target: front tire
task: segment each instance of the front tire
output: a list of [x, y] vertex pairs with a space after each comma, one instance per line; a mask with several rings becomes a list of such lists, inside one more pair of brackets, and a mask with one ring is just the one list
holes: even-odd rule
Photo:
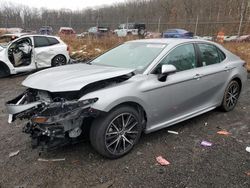
[[106, 115], [100, 117], [93, 121], [90, 131], [90, 140], [92, 145], [97, 152], [106, 157], [113, 159], [121, 157], [125, 155], [131, 151], [134, 146], [138, 141], [141, 135], [142, 131], [142, 126], [141, 119], [137, 111], [133, 108], [129, 106], [121, 106], [112, 110]]
[[235, 107], [238, 101], [238, 99], [240, 95], [240, 91], [241, 89], [239, 83], [236, 81], [234, 80], [230, 82], [227, 87], [225, 91], [224, 97], [223, 100], [221, 107], [222, 110], [226, 112], [232, 111]]

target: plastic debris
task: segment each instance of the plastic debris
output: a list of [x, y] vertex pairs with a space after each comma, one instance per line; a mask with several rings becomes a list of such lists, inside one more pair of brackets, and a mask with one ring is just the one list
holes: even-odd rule
[[98, 48], [95, 48], [95, 51], [100, 52], [102, 52], [102, 50]]
[[179, 133], [175, 131], [168, 130], [168, 133], [173, 134], [174, 134], [178, 135]]
[[139, 151], [136, 153], [138, 156], [143, 155], [143, 153]]
[[19, 154], [20, 150], [17, 151], [13, 152], [12, 151], [9, 155], [9, 157], [13, 157]]
[[246, 147], [246, 151], [250, 153], [250, 147]]
[[38, 158], [38, 161], [43, 162], [54, 162], [65, 161], [65, 158], [59, 159], [48, 159]]
[[166, 166], [170, 164], [170, 162], [165, 159], [161, 156], [157, 156], [159, 157], [156, 157], [157, 162], [161, 165], [164, 166]]
[[206, 122], [203, 124], [206, 126], [209, 124]]
[[218, 131], [217, 134], [222, 135], [226, 135], [227, 136], [231, 134], [230, 132], [229, 134], [229, 132], [225, 130], [220, 130], [222, 131]]
[[207, 147], [211, 147], [213, 144], [210, 142], [206, 141], [202, 141], [201, 144], [203, 146]]

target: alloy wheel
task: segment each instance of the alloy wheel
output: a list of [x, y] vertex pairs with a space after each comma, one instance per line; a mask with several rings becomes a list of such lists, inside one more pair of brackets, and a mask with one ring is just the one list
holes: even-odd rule
[[64, 57], [59, 55], [55, 57], [53, 62], [53, 66], [60, 66], [65, 64], [66, 62]]
[[226, 105], [228, 109], [234, 108], [237, 103], [240, 91], [239, 85], [238, 84], [234, 82], [234, 83], [231, 84], [228, 89], [226, 95]]
[[135, 143], [137, 138], [140, 134], [139, 127], [139, 123], [138, 121], [133, 114], [129, 113], [122, 113], [114, 118], [109, 125], [106, 131], [105, 136], [105, 143], [107, 150], [113, 154], [119, 154], [119, 155], [126, 152], [132, 148]]

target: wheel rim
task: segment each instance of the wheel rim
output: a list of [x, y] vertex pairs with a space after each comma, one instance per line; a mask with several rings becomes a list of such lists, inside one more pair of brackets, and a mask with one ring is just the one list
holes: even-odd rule
[[229, 109], [234, 107], [236, 104], [238, 100], [239, 94], [239, 88], [238, 84], [234, 83], [230, 85], [227, 92], [226, 97], [226, 105], [228, 109], [229, 107]]
[[57, 56], [54, 60], [54, 66], [58, 66], [66, 64], [65, 63], [65, 58], [61, 56]]
[[125, 153], [131, 149], [136, 141], [139, 134], [139, 128], [138, 130], [139, 123], [133, 114], [129, 113], [122, 113], [114, 118], [109, 125], [105, 134], [105, 143], [107, 150], [113, 154], [120, 155], [124, 153]]

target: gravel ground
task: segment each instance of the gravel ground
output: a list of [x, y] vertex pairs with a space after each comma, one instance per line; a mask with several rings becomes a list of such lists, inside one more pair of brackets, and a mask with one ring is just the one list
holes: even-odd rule
[[[114, 160], [109, 160], [102, 157], [93, 150], [88, 142], [81, 143], [74, 145], [64, 147], [52, 152], [44, 153], [40, 156], [38, 150], [32, 150], [30, 144], [29, 136], [21, 132], [22, 128], [22, 123], [17, 123], [14, 125], [8, 125], [4, 104], [7, 100], [11, 99], [24, 90], [20, 85], [21, 81], [27, 76], [16, 76], [0, 80], [0, 187], [95, 187], [99, 187], [103, 188], [110, 187], [200, 187], [250, 187], [250, 176], [246, 176], [246, 172], [250, 172], [250, 153], [246, 152], [246, 147], [250, 145], [250, 80], [248, 80], [246, 91], [242, 95], [239, 103], [237, 107], [233, 112], [223, 113], [218, 110], [213, 111], [171, 127], [169, 129], [179, 132], [179, 135], [169, 134], [166, 129], [147, 135], [143, 135], [139, 143], [132, 152], [120, 159]], [[158, 165], [155, 158], [160, 155], [164, 157], [172, 164], [164, 167]], [[47, 159], [58, 158], [65, 158], [65, 161], [55, 162], [44, 162], [38, 161], [39, 156]], [[211, 142], [215, 145], [209, 148], [204, 148], [200, 144], [203, 139]], [[233, 134], [229, 136], [222, 136], [215, 133], [221, 129], [225, 129]], [[9, 158], [9, 153], [20, 150], [20, 153], [16, 156]]]

